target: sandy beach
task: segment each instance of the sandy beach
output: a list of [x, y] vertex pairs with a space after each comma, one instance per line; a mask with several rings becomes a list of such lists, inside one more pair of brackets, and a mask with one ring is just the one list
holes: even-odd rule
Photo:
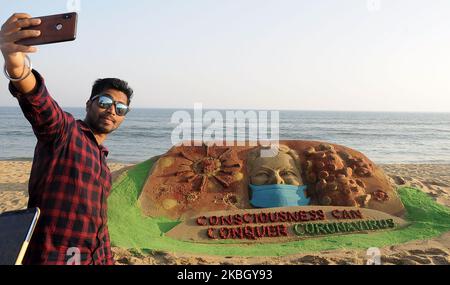
[[[157, 251], [145, 256], [137, 252], [121, 248], [113, 248], [117, 264], [208, 264], [299, 264], [365, 264], [367, 259], [366, 252], [362, 250], [342, 250], [303, 254], [281, 257], [229, 257], [199, 256]], [[411, 186], [421, 189], [440, 204], [450, 207], [450, 164], [387, 164], [380, 165], [391, 179], [392, 183], [398, 186]], [[381, 248], [381, 264], [450, 264], [450, 231], [434, 239], [414, 241], [399, 245]], [[28, 196], [27, 191], [27, 184], [32, 163], [28, 161], [0, 161], [0, 212], [22, 209], [26, 208]], [[131, 166], [129, 164], [111, 163], [109, 165], [114, 177], [125, 167]]]

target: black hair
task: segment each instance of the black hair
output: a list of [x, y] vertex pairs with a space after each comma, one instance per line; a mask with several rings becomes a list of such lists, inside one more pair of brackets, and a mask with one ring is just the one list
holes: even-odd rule
[[104, 78], [102, 79], [98, 79], [94, 82], [91, 93], [90, 99], [95, 96], [108, 89], [114, 89], [122, 92], [127, 96], [129, 105], [131, 103], [131, 99], [134, 91], [130, 86], [129, 88], [128, 82], [125, 81], [117, 78]]

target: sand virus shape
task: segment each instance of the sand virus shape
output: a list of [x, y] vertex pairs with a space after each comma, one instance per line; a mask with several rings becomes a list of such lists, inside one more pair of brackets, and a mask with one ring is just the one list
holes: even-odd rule
[[179, 151], [179, 156], [183, 158], [183, 162], [175, 170], [165, 174], [169, 176], [173, 175], [179, 178], [181, 182], [186, 182], [193, 185], [193, 191], [206, 192], [209, 183], [213, 181], [221, 185], [225, 188], [228, 188], [236, 179], [242, 167], [242, 163], [233, 149], [229, 148], [214, 146], [216, 145], [210, 146], [204, 144], [200, 147], [195, 148], [189, 147], [181, 147]]
[[[362, 176], [367, 177], [372, 175], [369, 165], [362, 159], [354, 159], [348, 154], [344, 152], [337, 152], [334, 146], [327, 144], [321, 144], [315, 147], [309, 147], [304, 152], [306, 159], [306, 177], [308, 182], [315, 186], [308, 192], [316, 201], [320, 205], [367, 207], [372, 195], [366, 193], [366, 186], [362, 180], [356, 177]], [[346, 161], [350, 161], [354, 163], [348, 168]], [[355, 171], [358, 172], [355, 178]]]

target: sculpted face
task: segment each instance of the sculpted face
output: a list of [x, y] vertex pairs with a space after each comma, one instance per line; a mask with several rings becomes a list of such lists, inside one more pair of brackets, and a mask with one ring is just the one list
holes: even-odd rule
[[253, 167], [250, 174], [250, 180], [251, 184], [258, 185], [264, 185], [283, 184], [299, 186], [299, 185], [303, 185], [301, 174], [293, 158], [287, 153], [279, 152], [277, 156], [273, 157], [259, 157], [255, 159], [252, 163]]

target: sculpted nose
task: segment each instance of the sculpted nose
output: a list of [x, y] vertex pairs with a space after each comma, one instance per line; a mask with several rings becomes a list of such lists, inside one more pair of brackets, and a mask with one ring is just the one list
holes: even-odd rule
[[275, 173], [274, 174], [273, 181], [274, 183], [272, 184], [285, 184], [285, 182], [281, 176], [280, 176], [278, 172], [277, 172]]

